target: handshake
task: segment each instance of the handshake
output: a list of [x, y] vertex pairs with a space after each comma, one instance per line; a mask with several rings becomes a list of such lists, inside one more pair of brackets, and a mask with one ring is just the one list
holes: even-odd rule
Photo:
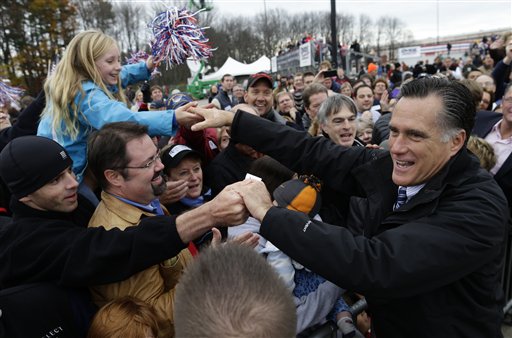
[[253, 178], [231, 184], [222, 190], [211, 202], [210, 210], [211, 216], [214, 220], [218, 220], [218, 225], [226, 225], [231, 226], [240, 224], [245, 222], [250, 214], [261, 222], [267, 212], [273, 205], [269, 194], [263, 182]]

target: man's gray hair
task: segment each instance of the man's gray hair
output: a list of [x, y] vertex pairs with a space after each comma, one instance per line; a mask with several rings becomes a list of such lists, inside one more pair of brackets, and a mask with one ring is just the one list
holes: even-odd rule
[[345, 108], [357, 115], [357, 107], [352, 99], [344, 95], [338, 94], [329, 97], [324, 101], [319, 109], [317, 116], [318, 122], [321, 124], [327, 124], [329, 116], [334, 114]]

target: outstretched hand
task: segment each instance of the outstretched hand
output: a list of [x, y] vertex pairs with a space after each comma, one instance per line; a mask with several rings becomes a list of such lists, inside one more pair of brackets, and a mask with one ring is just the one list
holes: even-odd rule
[[155, 60], [153, 56], [149, 56], [147, 60], [146, 61], [146, 66], [151, 73], [154, 69], [154, 68], [159, 66], [160, 65], [160, 61], [159, 60]]
[[211, 105], [207, 105], [209, 106], [201, 107], [195, 106], [188, 109], [192, 113], [196, 114], [202, 121], [194, 124], [191, 128], [192, 131], [202, 130], [206, 128], [219, 127], [226, 126], [230, 126], [232, 123], [234, 115], [232, 112], [226, 111], [211, 107]]
[[189, 128], [196, 123], [202, 120], [202, 116], [196, 114], [190, 111], [193, 107], [197, 106], [197, 102], [190, 102], [182, 106], [175, 110], [176, 118], [177, 122], [181, 125], [186, 127]]

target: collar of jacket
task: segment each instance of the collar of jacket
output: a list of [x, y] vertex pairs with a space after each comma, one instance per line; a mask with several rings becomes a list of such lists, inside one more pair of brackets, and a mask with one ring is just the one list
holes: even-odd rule
[[[113, 213], [117, 215], [122, 219], [131, 224], [138, 224], [145, 215], [149, 217], [157, 215], [138, 208], [135, 206], [124, 202], [112, 195], [103, 191], [102, 190], [101, 197], [102, 201], [109, 210]], [[169, 214], [167, 210], [162, 206], [165, 215]]]
[[[73, 212], [67, 213], [52, 211], [46, 211], [35, 209], [19, 201], [13, 197], [11, 197], [10, 206], [13, 216], [13, 220], [17, 221], [17, 220], [25, 218], [37, 218], [53, 220], [59, 220], [68, 221], [80, 226], [86, 227], [90, 217], [94, 211], [94, 206], [84, 197], [80, 194], [78, 194], [78, 206]], [[37, 227], [37, 221], [35, 224]]]
[[46, 211], [35, 209], [29, 206], [24, 203], [17, 200], [13, 197], [11, 197], [10, 205], [10, 209], [12, 210], [13, 215], [13, 219], [28, 218], [41, 218], [45, 219], [68, 220], [72, 220], [72, 213], [66, 213], [51, 211]]
[[262, 117], [273, 122], [279, 122], [284, 124], [285, 122], [284, 118], [280, 115], [272, 108], [266, 113], [267, 114], [262, 115]]

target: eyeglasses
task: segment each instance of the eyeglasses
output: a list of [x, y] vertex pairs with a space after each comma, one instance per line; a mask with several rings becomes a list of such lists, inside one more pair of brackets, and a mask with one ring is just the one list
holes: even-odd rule
[[120, 169], [149, 169], [153, 167], [157, 160], [160, 160], [160, 155], [158, 152], [152, 159], [145, 164], [141, 166], [128, 166], [117, 168]]

